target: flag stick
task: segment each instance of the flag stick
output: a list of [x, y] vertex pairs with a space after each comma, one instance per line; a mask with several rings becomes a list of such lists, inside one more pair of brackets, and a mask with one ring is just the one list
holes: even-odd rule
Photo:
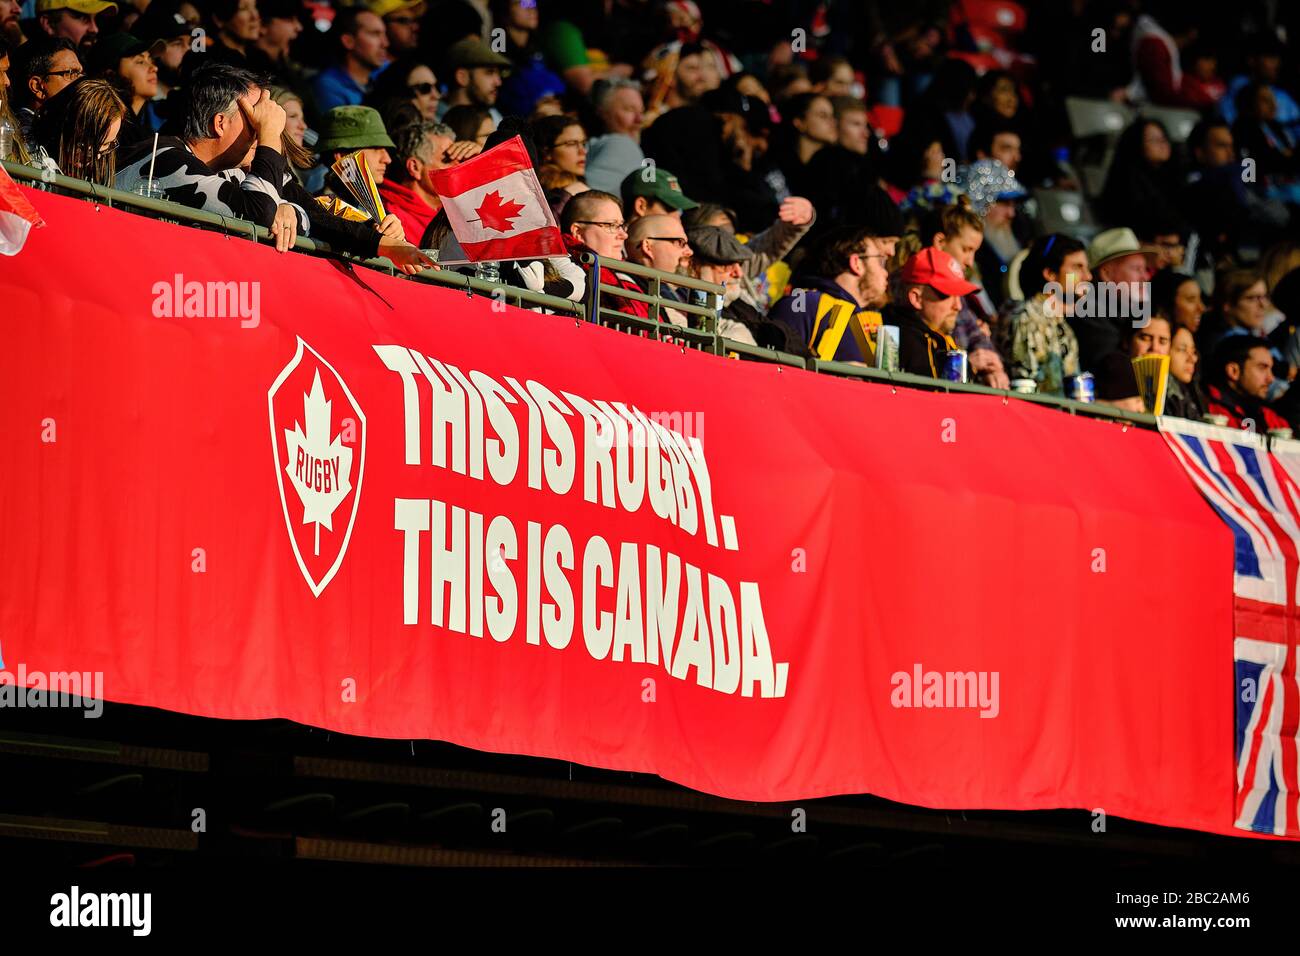
[[152, 183], [158, 143], [159, 134], [156, 130], [154, 138], [153, 151], [151, 157], [147, 181], [150, 193], [152, 193]]
[[[533, 255], [501, 258], [481, 261], [507, 262], [543, 260], [549, 258], [568, 257], [562, 252], [552, 256], [540, 255]], [[469, 259], [444, 261], [440, 259], [437, 265], [444, 266], [477, 265], [480, 261], [468, 260]]]

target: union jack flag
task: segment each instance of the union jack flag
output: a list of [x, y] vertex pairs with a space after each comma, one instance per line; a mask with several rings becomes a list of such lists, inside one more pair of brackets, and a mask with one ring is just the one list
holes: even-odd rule
[[1256, 832], [1290, 836], [1300, 835], [1300, 785], [1297, 774], [1300, 691], [1296, 669], [1297, 636], [1300, 614], [1297, 598], [1300, 576], [1300, 451], [1282, 451], [1279, 446], [1300, 449], [1300, 443], [1277, 442], [1271, 451], [1264, 437], [1172, 419], [1161, 419], [1161, 429], [1169, 445], [1203, 495], [1235, 535], [1234, 616], [1236, 789], [1235, 826]]

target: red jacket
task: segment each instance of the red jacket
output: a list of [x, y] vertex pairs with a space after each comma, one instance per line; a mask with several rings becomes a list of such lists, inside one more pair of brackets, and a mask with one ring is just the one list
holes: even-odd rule
[[1213, 384], [1206, 388], [1207, 400], [1206, 413], [1227, 416], [1229, 427], [1242, 428], [1246, 419], [1253, 422], [1253, 432], [1264, 433], [1276, 428], [1290, 428], [1289, 423], [1270, 408], [1250, 398], [1231, 391], [1223, 391]]
[[418, 247], [429, 224], [439, 210], [428, 205], [421, 196], [409, 185], [386, 179], [377, 187], [387, 212], [397, 215], [403, 225], [406, 240]]

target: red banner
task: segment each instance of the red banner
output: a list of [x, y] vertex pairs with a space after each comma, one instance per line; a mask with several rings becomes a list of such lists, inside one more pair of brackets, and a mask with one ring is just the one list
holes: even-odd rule
[[1232, 712], [1221, 703], [1232, 674], [1232, 539], [1155, 434], [989, 397], [919, 393], [711, 356], [420, 284], [44, 194], [32, 194], [50, 228], [34, 232], [20, 257], [0, 261], [5, 347], [0, 353], [0, 439], [6, 455], [0, 498], [0, 645], [8, 670], [101, 672], [107, 699], [223, 718], [282, 717], [358, 735], [438, 738], [467, 746], [650, 773], [720, 796], [767, 801], [861, 792], [936, 808], [1078, 808], [1174, 826], [1233, 833]]

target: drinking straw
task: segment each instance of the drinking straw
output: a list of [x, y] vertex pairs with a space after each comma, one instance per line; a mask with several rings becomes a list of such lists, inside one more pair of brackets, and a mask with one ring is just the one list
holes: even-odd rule
[[152, 193], [152, 182], [158, 143], [159, 133], [155, 132], [153, 147], [153, 151], [151, 158], [148, 175], [148, 184], [149, 192]]

